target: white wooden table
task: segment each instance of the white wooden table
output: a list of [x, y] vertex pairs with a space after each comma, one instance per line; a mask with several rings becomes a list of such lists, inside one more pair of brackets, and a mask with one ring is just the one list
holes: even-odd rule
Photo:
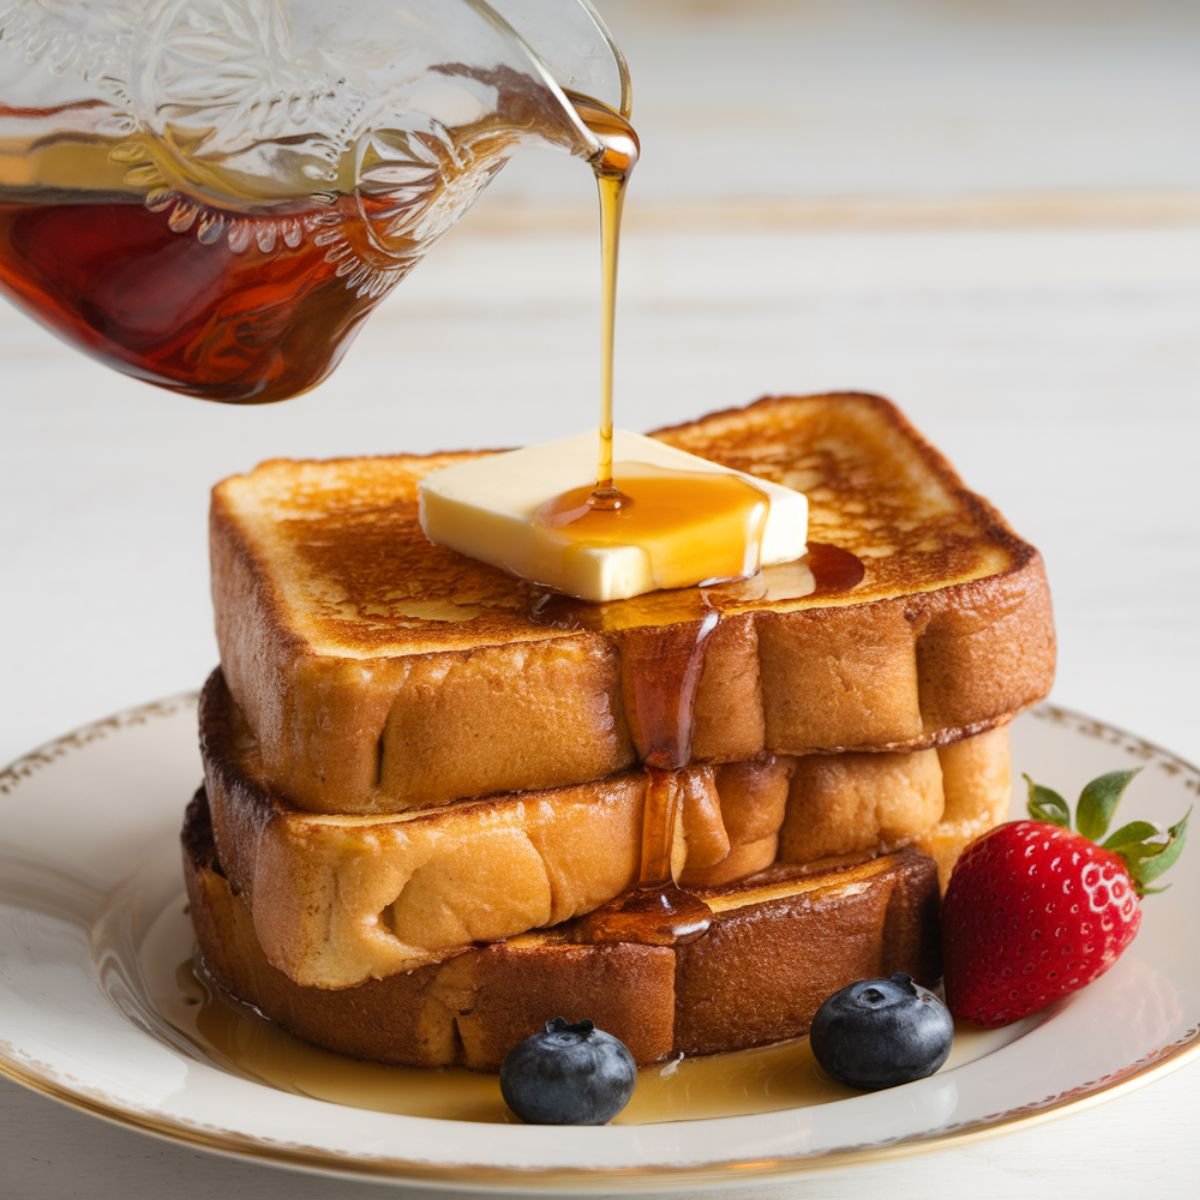
[[[1129, 6], [1092, 4], [1088, 21], [1034, 24], [1034, 6], [973, 6], [965, 17], [943, 6], [846, 6], [682, 3], [607, 4], [638, 71], [644, 140], [662, 155], [631, 202], [619, 341], [619, 422], [648, 429], [769, 392], [856, 387], [889, 393], [1048, 558], [1062, 643], [1056, 698], [1200, 760], [1200, 501], [1200, 158], [1194, 148], [1200, 20], [1194, 6], [1163, 4], [1136, 21]], [[596, 251], [587, 181], [572, 163], [537, 158], [511, 166], [499, 189], [383, 307], [334, 379], [316, 394], [273, 409], [232, 411], [158, 394], [73, 356], [14, 312], [0, 307], [0, 620], [4, 651], [0, 762], [102, 713], [198, 685], [215, 659], [208, 602], [204, 520], [209, 484], [264, 457], [514, 443], [575, 430], [593, 418]], [[787, 1189], [750, 1188], [744, 1195], [860, 1196], [873, 1189], [993, 1198], [1192, 1194], [1200, 1178], [1200, 1068], [1189, 1067], [1135, 1094], [1058, 1122], [942, 1154], [812, 1177]], [[205, 1157], [102, 1124], [0, 1082], [0, 1198], [29, 1200], [65, 1197], [282, 1200], [377, 1195], [377, 1190]], [[809, 124], [779, 166], [696, 198], [687, 182], [705, 90], [731, 63], [741, 71], [743, 104], [778, 132], [778, 82], [790, 62], [810, 90], [787, 101]], [[732, 163], [749, 164], [739, 122], [715, 121]], [[1025, 64], [1007, 121], [996, 91], [1012, 75], [1014, 54]], [[842, 152], [882, 131], [879, 154]], [[974, 71], [960, 60], [964, 44], [980, 50]], [[1066, 61], [1079, 88], [1066, 88], [1058, 68]]]

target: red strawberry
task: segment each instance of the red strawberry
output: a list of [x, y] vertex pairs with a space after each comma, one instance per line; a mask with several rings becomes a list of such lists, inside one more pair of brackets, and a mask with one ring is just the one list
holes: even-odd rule
[[1188, 814], [1163, 837], [1159, 828], [1145, 821], [1130, 822], [1100, 844], [1123, 792], [1137, 771], [1104, 774], [1083, 789], [1077, 808], [1077, 832], [1071, 832], [1070, 810], [1061, 796], [1028, 780], [1030, 819], [1000, 825], [971, 844], [957, 861], [941, 907], [946, 1000], [953, 1015], [985, 1026], [1002, 1026], [1038, 1011], [1092, 981], [1113, 965], [1138, 932], [1142, 915], [1140, 897], [1158, 890], [1146, 886], [1176, 862], [1185, 843]]

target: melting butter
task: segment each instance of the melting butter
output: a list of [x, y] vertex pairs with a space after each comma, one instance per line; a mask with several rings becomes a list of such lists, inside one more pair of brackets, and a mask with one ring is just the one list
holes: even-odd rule
[[765, 565], [794, 561], [805, 554], [808, 526], [808, 500], [791, 489], [732, 470], [646, 437], [618, 430], [614, 436], [613, 493], [606, 504], [597, 504], [593, 484], [595, 441], [590, 433], [455, 464], [427, 476], [420, 486], [421, 526], [432, 541], [501, 568], [536, 585], [591, 601], [616, 601], [658, 590], [750, 577]]

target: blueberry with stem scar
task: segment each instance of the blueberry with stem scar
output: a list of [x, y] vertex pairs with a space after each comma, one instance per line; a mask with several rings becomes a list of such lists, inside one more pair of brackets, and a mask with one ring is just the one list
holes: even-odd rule
[[598, 1125], [607, 1123], [627, 1105], [636, 1083], [636, 1067], [632, 1055], [620, 1040], [594, 1027], [590, 1020], [571, 1024], [560, 1016], [546, 1023], [545, 1028], [511, 1049], [500, 1068], [500, 1086], [506, 1104], [523, 1122], [535, 1124]]
[[810, 1045], [819, 1065], [835, 1080], [861, 1090], [877, 1090], [909, 1082], [934, 1074], [949, 1056], [953, 1034], [953, 1021], [948, 1009], [935, 994], [916, 984], [908, 974], [898, 973], [887, 979], [860, 980], [840, 990], [826, 1000], [816, 1014], [810, 1030]]

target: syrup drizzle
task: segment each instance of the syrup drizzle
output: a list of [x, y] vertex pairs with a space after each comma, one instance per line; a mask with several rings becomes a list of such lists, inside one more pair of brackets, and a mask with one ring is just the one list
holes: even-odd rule
[[851, 552], [826, 543], [810, 543], [806, 556], [795, 563], [767, 568], [753, 579], [721, 587], [683, 589], [597, 605], [550, 593], [538, 593], [529, 612], [533, 620], [563, 628], [583, 628], [614, 633], [620, 642], [625, 705], [646, 777], [639, 876], [635, 887], [573, 924], [573, 939], [596, 943], [625, 941], [656, 945], [684, 944], [703, 936], [712, 921], [709, 906], [674, 882], [671, 861], [683, 796], [682, 771], [691, 761], [696, 699], [708, 649], [724, 611], [760, 599], [778, 600], [838, 594], [855, 588], [865, 576], [865, 564]]
[[613, 481], [613, 373], [616, 297], [621, 221], [627, 184], [640, 155], [640, 143], [632, 126], [615, 111], [589, 98], [573, 94], [570, 98], [580, 118], [601, 144], [602, 150], [592, 160], [599, 196], [601, 220], [601, 394], [597, 472], [594, 503], [602, 512], [620, 509], [621, 499]]
[[712, 608], [697, 625], [630, 630], [622, 641], [622, 660], [634, 729], [645, 770], [645, 791], [639, 874], [637, 886], [579, 921], [578, 936], [589, 942], [631, 941], [656, 945], [683, 944], [703, 936], [711, 925], [712, 913], [706, 903], [674, 883], [672, 857], [682, 798], [682, 770], [691, 760], [696, 697], [709, 643], [719, 621], [719, 612]]

